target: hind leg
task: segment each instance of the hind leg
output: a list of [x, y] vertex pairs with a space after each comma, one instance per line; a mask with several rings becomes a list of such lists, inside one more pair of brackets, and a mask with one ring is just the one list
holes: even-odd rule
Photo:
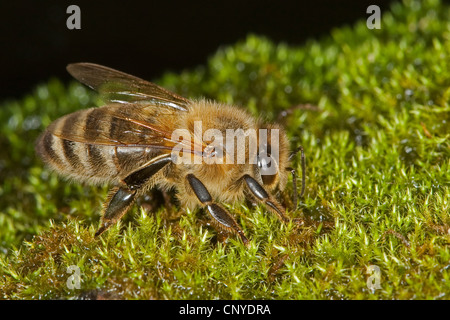
[[171, 155], [160, 157], [161, 158], [156, 158], [150, 163], [132, 173], [123, 180], [123, 186], [112, 189], [112, 191], [106, 202], [107, 204], [102, 219], [102, 224], [94, 236], [99, 236], [112, 225], [122, 218], [122, 217], [129, 209], [134, 202], [137, 194], [139, 194], [146, 182], [171, 161]]

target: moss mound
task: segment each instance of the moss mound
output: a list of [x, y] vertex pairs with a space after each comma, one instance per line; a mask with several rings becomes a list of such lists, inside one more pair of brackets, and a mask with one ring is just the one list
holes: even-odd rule
[[[307, 158], [307, 189], [299, 209], [289, 215], [307, 220], [307, 225], [302, 228], [282, 224], [262, 207], [249, 207], [244, 204], [229, 207], [252, 241], [248, 249], [235, 237], [221, 241], [202, 212], [188, 212], [175, 221], [167, 219], [167, 207], [147, 210], [153, 199], [142, 199], [143, 206], [135, 206], [123, 221], [98, 240], [93, 238], [107, 189], [69, 183], [48, 172], [34, 154], [33, 142], [51, 121], [72, 111], [100, 104], [95, 93], [75, 82], [67, 86], [55, 79], [41, 85], [21, 100], [2, 102], [0, 108], [0, 222], [0, 297], [4, 299], [102, 298], [119, 299], [448, 299], [450, 292], [450, 218], [449, 214], [450, 156], [450, 7], [434, 0], [422, 1], [403, 1], [382, 15], [381, 30], [368, 30], [364, 20], [353, 26], [334, 30], [329, 37], [295, 48], [253, 35], [231, 47], [221, 48], [204, 66], [179, 74], [166, 74], [158, 83], [188, 97], [205, 97], [244, 106], [256, 115], [284, 123], [293, 146], [304, 145]], [[72, 275], [69, 266], [77, 266], [80, 274], [80, 289], [67, 284]], [[368, 284], [375, 274], [369, 266], [376, 266], [380, 272], [379, 289], [369, 289]], [[287, 202], [293, 189], [291, 183], [284, 197]]]

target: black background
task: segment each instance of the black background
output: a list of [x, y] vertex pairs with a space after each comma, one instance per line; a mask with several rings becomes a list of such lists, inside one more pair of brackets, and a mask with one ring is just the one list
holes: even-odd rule
[[[294, 45], [300, 45], [309, 39], [326, 36], [332, 28], [352, 24], [359, 19], [368, 19], [367, 7], [372, 4], [378, 5], [382, 12], [389, 9], [391, 0], [328, 0], [266, 1], [262, 0], [218, 1], [120, 1], [54, 1], [1, 1], [0, 36], [2, 45], [0, 51], [0, 65], [1, 75], [0, 98], [19, 97], [33, 89], [36, 84], [47, 81], [52, 75], [69, 80], [65, 67], [70, 62], [93, 62], [103, 64], [150, 80], [158, 77], [167, 70], [176, 72], [202, 64], [221, 46], [231, 44], [244, 39], [250, 33], [266, 36], [277, 43], [281, 41]], [[81, 10], [81, 30], [69, 30], [66, 26], [66, 21], [70, 14], [65, 11], [70, 4], [77, 4]]]

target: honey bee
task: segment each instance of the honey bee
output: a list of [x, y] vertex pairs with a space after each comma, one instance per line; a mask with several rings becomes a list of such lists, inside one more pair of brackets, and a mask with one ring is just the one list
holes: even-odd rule
[[[174, 190], [181, 206], [192, 209], [201, 206], [211, 215], [212, 225], [218, 230], [237, 234], [247, 246], [248, 240], [239, 224], [221, 203], [242, 201], [247, 197], [262, 203], [283, 222], [290, 222], [284, 208], [273, 195], [275, 191], [284, 189], [290, 172], [293, 177], [294, 194], [293, 201], [297, 207], [296, 172], [288, 165], [292, 158], [300, 150], [302, 155], [302, 196], [305, 189], [305, 159], [302, 146], [289, 155], [288, 139], [285, 132], [277, 124], [269, 124], [252, 116], [241, 108], [206, 100], [189, 100], [152, 83], [110, 68], [90, 63], [76, 63], [67, 65], [68, 72], [82, 83], [99, 92], [108, 105], [77, 111], [59, 118], [49, 125], [36, 142], [36, 152], [50, 168], [65, 177], [88, 184], [109, 184], [113, 186], [104, 206], [101, 223], [94, 236], [99, 236], [122, 217], [133, 204], [136, 198], [155, 188], [165, 191]], [[207, 144], [199, 138], [195, 127], [199, 122], [205, 130], [212, 129], [220, 134], [233, 130], [265, 130], [279, 133], [275, 140], [271, 134], [264, 142], [264, 150], [260, 148], [250, 152], [251, 139], [247, 136], [237, 144], [224, 143], [214, 137], [215, 144]], [[247, 148], [249, 150], [238, 163], [230, 161], [230, 155]], [[174, 132], [181, 129], [195, 137], [193, 141], [179, 138]], [[220, 161], [209, 163], [198, 161], [209, 157]], [[183, 147], [177, 155], [173, 152], [177, 146]], [[263, 139], [258, 136], [256, 142], [261, 143]], [[277, 150], [277, 157], [273, 157], [273, 150]], [[180, 161], [180, 156], [191, 161]]]

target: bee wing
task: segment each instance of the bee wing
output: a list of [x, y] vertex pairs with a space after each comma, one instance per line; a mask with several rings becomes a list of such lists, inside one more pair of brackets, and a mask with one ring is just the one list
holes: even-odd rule
[[82, 83], [99, 92], [103, 99], [110, 102], [125, 103], [135, 102], [146, 103], [148, 102], [160, 104], [174, 108], [181, 111], [187, 111], [187, 106], [190, 101], [155, 84], [125, 73], [103, 66], [91, 63], [75, 63], [67, 65], [67, 70], [71, 75]]
[[178, 136], [172, 137], [175, 128], [175, 124], [179, 116], [177, 111], [171, 108], [165, 108], [155, 104], [142, 104], [132, 103], [124, 104], [114, 103], [109, 105], [97, 108], [86, 109], [75, 112], [62, 117], [57, 120], [50, 125], [47, 130], [57, 137], [62, 139], [86, 144], [107, 146], [128, 147], [132, 148], [137, 147], [148, 148], [153, 149], [159, 153], [170, 153], [176, 145], [181, 143], [192, 150], [191, 154], [195, 149], [192, 141], [180, 141]]

